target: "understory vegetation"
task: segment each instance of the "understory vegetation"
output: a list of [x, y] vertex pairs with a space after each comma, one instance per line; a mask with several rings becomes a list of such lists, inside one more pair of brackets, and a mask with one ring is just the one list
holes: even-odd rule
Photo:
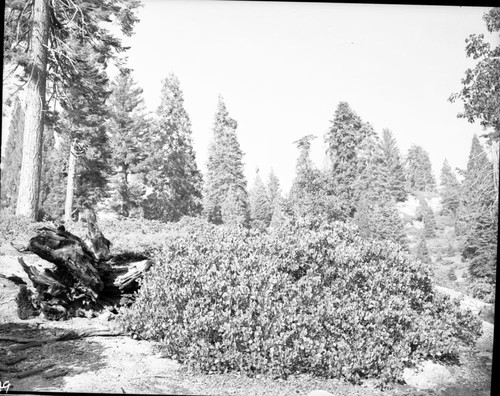
[[180, 236], [163, 244], [155, 256], [155, 265], [145, 278], [134, 305], [122, 315], [121, 320], [125, 328], [143, 338], [162, 341], [169, 355], [203, 372], [220, 373], [236, 370], [250, 375], [262, 374], [284, 378], [291, 374], [308, 373], [328, 378], [340, 378], [356, 383], [365, 378], [378, 378], [381, 385], [401, 379], [403, 369], [425, 358], [452, 360], [457, 357], [459, 345], [472, 345], [481, 334], [481, 322], [469, 311], [462, 311], [456, 302], [435, 293], [432, 287], [430, 266], [414, 259], [396, 243], [385, 241], [369, 241], [360, 237], [356, 226], [338, 222], [314, 226], [306, 221], [289, 221], [267, 234], [233, 226], [217, 226], [200, 219], [185, 218], [176, 224]]

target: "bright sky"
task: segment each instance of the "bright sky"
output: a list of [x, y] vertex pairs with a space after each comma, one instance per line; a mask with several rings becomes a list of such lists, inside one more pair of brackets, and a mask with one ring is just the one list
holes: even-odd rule
[[363, 120], [371, 123], [377, 132], [390, 128], [403, 155], [414, 142], [429, 152], [436, 178], [446, 156], [452, 167], [465, 168], [473, 134], [482, 132], [482, 128], [455, 116], [462, 108], [462, 103], [451, 104], [447, 100], [451, 93], [459, 91], [465, 70], [474, 63], [465, 56], [465, 38], [472, 33], [484, 33], [489, 37], [482, 17], [488, 7], [448, 7], [399, 5], [363, 5], [326, 3], [240, 2], [205, 0], [143, 0], [145, 5], [139, 11], [140, 22], [133, 37], [127, 40], [129, 65], [134, 71], [134, 78], [143, 89], [148, 110], [154, 111], [159, 104], [161, 82], [171, 71], [178, 76], [184, 95], [186, 109], [192, 121], [194, 145], [200, 170], [205, 171], [218, 95], [223, 95], [230, 116], [238, 122], [237, 134], [243, 152], [247, 182], [252, 186], [257, 166], [266, 181], [272, 167], [280, 180], [284, 192], [288, 191], [293, 180], [298, 152], [293, 142], [307, 134], [316, 134], [312, 149], [313, 158], [320, 168], [324, 163], [324, 137], [339, 101], [347, 101]]
[[199, 166], [205, 172], [218, 94], [222, 94], [231, 117], [238, 121], [237, 135], [243, 151], [247, 180], [252, 186], [257, 166], [264, 181], [272, 167], [286, 192], [291, 187], [298, 151], [292, 142], [309, 133], [319, 137], [313, 143], [313, 158], [319, 167], [323, 165], [325, 148], [323, 138], [339, 101], [347, 101], [363, 120], [371, 123], [377, 132], [389, 127], [397, 140], [403, 155], [414, 142], [429, 152], [437, 178], [445, 158], [455, 167], [465, 168], [473, 134], [482, 132], [481, 128], [455, 116], [463, 108], [461, 103], [451, 104], [447, 100], [451, 93], [459, 91], [466, 68], [472, 64], [465, 54], [465, 38], [472, 33], [488, 33], [481, 17], [488, 8], [312, 3], [144, 0], [145, 5], [139, 12], [140, 22], [129, 44], [129, 64], [139, 85], [143, 88], [147, 106], [153, 111], [159, 103], [161, 82], [171, 71], [179, 77], [184, 96], [186, 109], [192, 122], [194, 144]]

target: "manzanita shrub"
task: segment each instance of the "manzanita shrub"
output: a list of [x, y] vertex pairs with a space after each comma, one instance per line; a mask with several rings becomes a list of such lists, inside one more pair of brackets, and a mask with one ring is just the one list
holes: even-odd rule
[[480, 321], [469, 311], [461, 311], [457, 303], [434, 293], [431, 283], [429, 266], [413, 259], [396, 244], [379, 241], [367, 241], [359, 237], [355, 226], [339, 223], [315, 226], [289, 222], [270, 234], [258, 233], [246, 229], [211, 225], [199, 219], [185, 219], [178, 223], [179, 236], [165, 244], [158, 252], [153, 269], [145, 277], [134, 306], [122, 315], [121, 320], [127, 330], [135, 332], [144, 338], [162, 341], [167, 352], [182, 362], [206, 372], [239, 371], [250, 375], [261, 373], [277, 377], [286, 377], [291, 374], [308, 373], [329, 378], [342, 378], [356, 383], [365, 378], [378, 378], [382, 384], [401, 379], [403, 369], [426, 357], [441, 359], [456, 357], [460, 344], [472, 345], [481, 332]]

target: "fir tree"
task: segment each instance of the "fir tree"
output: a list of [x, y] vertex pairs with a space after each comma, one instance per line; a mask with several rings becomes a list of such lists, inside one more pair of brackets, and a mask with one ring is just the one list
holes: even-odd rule
[[271, 219], [273, 210], [270, 199], [266, 190], [266, 188], [260, 177], [258, 168], [257, 170], [255, 180], [249, 195], [250, 212], [251, 226], [256, 229], [263, 230], [269, 226]]
[[24, 124], [24, 112], [22, 104], [18, 97], [15, 97], [11, 120], [9, 128], [9, 133], [2, 162], [1, 175], [1, 207], [14, 210], [17, 202], [22, 155], [23, 136]]
[[384, 129], [382, 132], [382, 137], [379, 144], [382, 151], [383, 161], [386, 171], [387, 188], [391, 195], [398, 202], [404, 202], [407, 198], [406, 183], [404, 171], [404, 167], [397, 144], [397, 143], [390, 130]]
[[406, 172], [407, 188], [411, 191], [419, 191], [426, 192], [435, 191], [436, 182], [432, 173], [432, 167], [428, 153], [420, 146], [412, 145], [408, 152], [406, 160]]
[[273, 210], [275, 206], [276, 205], [280, 202], [281, 196], [281, 189], [279, 180], [272, 168], [269, 174], [267, 185], [267, 191], [270, 203], [271, 209]]
[[478, 138], [474, 135], [464, 182], [463, 180], [458, 213], [459, 223], [464, 224], [465, 239], [463, 256], [471, 260], [469, 271], [475, 278], [484, 278], [491, 283], [495, 283], [498, 228], [498, 207], [494, 177], [491, 164]]
[[327, 150], [330, 160], [330, 167], [327, 179], [327, 185], [328, 195], [334, 197], [339, 203], [346, 216], [353, 217], [355, 210], [355, 198], [356, 192], [354, 187], [359, 174], [358, 152], [361, 144], [365, 137], [372, 133], [372, 128], [362, 122], [361, 118], [354, 112], [346, 102], [340, 102], [336, 110], [329, 130], [325, 136], [325, 142], [327, 146]]
[[357, 172], [358, 174], [354, 183], [355, 191], [355, 199], [356, 205], [367, 196], [371, 199], [381, 199], [388, 200], [390, 196], [389, 185], [388, 170], [384, 162], [383, 152], [380, 148], [378, 138], [375, 134], [369, 134], [360, 144], [357, 156], [358, 168]]
[[300, 151], [296, 166], [296, 174], [288, 198], [284, 204], [283, 211], [297, 218], [307, 218], [310, 220], [318, 222], [327, 221], [340, 216], [341, 210], [335, 197], [327, 194], [325, 181], [327, 176], [323, 174], [315, 167], [310, 158], [310, 153], [311, 141], [316, 137], [313, 135], [308, 135], [294, 142]]
[[144, 137], [149, 126], [145, 118], [141, 88], [137, 87], [131, 75], [130, 69], [119, 74], [111, 87], [112, 93], [109, 99], [110, 115], [108, 125], [108, 132], [110, 136], [110, 144], [112, 148], [112, 158], [113, 171], [116, 175], [113, 181], [113, 190], [115, 191], [111, 205], [112, 209], [122, 216], [129, 217], [131, 209], [139, 207], [143, 192], [140, 187], [133, 188], [130, 184], [130, 176], [140, 171], [140, 165], [146, 156], [144, 144]]
[[[110, 171], [110, 158], [111, 154], [105, 124], [108, 113], [106, 102], [110, 92], [106, 89], [108, 82], [104, 66], [96, 60], [100, 55], [89, 45], [82, 45], [79, 41], [72, 42], [81, 59], [76, 66], [79, 72], [78, 77], [68, 89], [66, 100], [62, 104], [63, 110], [56, 125], [56, 132], [67, 135], [71, 144], [70, 151], [74, 149], [76, 141], [83, 150], [81, 156], [76, 159], [74, 192], [75, 200], [72, 212], [78, 212], [88, 205], [93, 206], [107, 197], [107, 188]], [[68, 156], [74, 155], [67, 152]]]
[[459, 204], [460, 196], [460, 190], [461, 186], [456, 176], [452, 170], [446, 158], [441, 169], [440, 185], [441, 185], [440, 193], [442, 201], [442, 213], [447, 214], [456, 215]]
[[[136, 0], [126, 0], [118, 2], [108, 2], [89, 0], [84, 2], [35, 0], [27, 2], [10, 1], [6, 3], [4, 23], [4, 64], [14, 64], [16, 68], [20, 65], [24, 70], [26, 101], [23, 146], [24, 154], [20, 173], [19, 196], [15, 213], [35, 219], [38, 211], [42, 161], [43, 131], [47, 112], [46, 99], [47, 88], [52, 89], [53, 96], [61, 103], [66, 101], [66, 97], [71, 96], [67, 91], [77, 86], [92, 93], [94, 87], [86, 85], [86, 81], [81, 80], [79, 62], [87, 62], [87, 58], [81, 56], [77, 48], [90, 46], [99, 56], [91, 60], [92, 64], [97, 62], [104, 66], [115, 54], [124, 50], [120, 40], [110, 33], [103, 22], [112, 20], [127, 35], [131, 35], [133, 26], [138, 19], [132, 12], [140, 3]], [[78, 45], [72, 45], [77, 39]]]
[[361, 198], [357, 206], [357, 210], [353, 220], [358, 226], [360, 234], [364, 237], [370, 239], [389, 240], [399, 244], [406, 249], [408, 248], [408, 242], [403, 223], [400, 217], [393, 198], [387, 195], [375, 199], [372, 195], [368, 194]]
[[197, 167], [192, 141], [191, 123], [188, 115], [184, 107], [184, 101], [178, 78], [171, 73], [163, 82], [161, 102], [157, 112], [157, 120], [152, 131], [148, 136], [148, 157], [143, 165], [147, 169], [145, 177], [146, 186], [150, 188], [151, 192], [143, 203], [144, 217], [152, 219], [159, 219], [163, 221], [177, 221], [183, 216], [194, 216], [201, 213], [202, 183], [202, 177]]
[[[236, 134], [237, 122], [230, 117], [223, 100], [222, 96], [219, 96], [218, 105], [213, 128], [213, 138], [209, 147], [209, 153], [207, 167], [207, 173], [204, 198], [204, 213], [210, 222], [218, 224], [223, 222], [222, 206], [225, 201], [230, 207], [238, 208], [238, 214], [235, 218], [239, 221], [246, 223], [247, 215], [243, 216], [239, 211], [247, 212], [248, 198], [246, 190], [246, 180], [243, 173], [243, 164], [242, 160], [243, 156]], [[232, 204], [233, 200], [237, 200], [236, 204]]]

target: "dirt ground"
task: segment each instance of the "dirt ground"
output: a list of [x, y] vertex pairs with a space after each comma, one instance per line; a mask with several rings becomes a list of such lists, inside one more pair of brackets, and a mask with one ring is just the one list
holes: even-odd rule
[[[107, 312], [93, 319], [79, 318], [58, 322], [47, 321], [42, 317], [23, 321], [18, 318], [15, 299], [19, 287], [7, 279], [0, 278], [0, 382], [10, 381], [11, 390], [22, 391], [170, 394], [265, 395], [306, 395], [313, 390], [322, 389], [338, 395], [490, 395], [491, 362], [493, 343], [493, 323], [483, 322], [484, 333], [473, 350], [463, 350], [460, 357], [460, 364], [444, 368], [450, 373], [446, 381], [417, 377], [423, 373], [414, 373], [421, 390], [414, 386], [400, 385], [389, 391], [382, 392], [367, 383], [359, 387], [334, 380], [321, 380], [306, 376], [293, 377], [286, 381], [278, 381], [265, 378], [246, 378], [234, 374], [220, 375], [202, 375], [190, 372], [173, 360], [163, 357], [160, 345], [154, 342], [134, 339], [129, 335], [87, 337], [74, 340], [49, 342], [23, 350], [16, 349], [23, 343], [9, 341], [8, 337], [20, 337], [45, 340], [58, 336], [69, 330], [94, 329], [117, 330], [113, 315]], [[0, 273], [6, 275], [16, 274], [31, 284], [17, 262], [17, 252], [3, 246], [0, 257]], [[31, 265], [46, 265], [34, 255], [25, 255], [24, 260]], [[464, 298], [468, 307], [480, 306], [472, 299]], [[42, 370], [36, 374], [29, 371], [37, 368]]]

